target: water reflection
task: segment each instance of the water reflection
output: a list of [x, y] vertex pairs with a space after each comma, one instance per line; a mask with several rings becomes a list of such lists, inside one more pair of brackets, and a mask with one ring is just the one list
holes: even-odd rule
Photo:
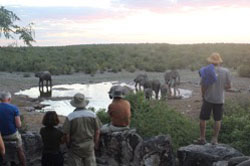
[[[69, 104], [70, 100], [66, 99], [58, 100], [58, 98], [63, 97], [69, 97], [71, 98], [75, 94], [79, 92], [84, 94], [89, 101], [88, 107], [92, 107], [96, 110], [102, 109], [106, 109], [111, 102], [111, 101], [108, 95], [108, 92], [112, 86], [117, 85], [128, 86], [134, 89], [134, 85], [132, 84], [123, 83], [117, 82], [101, 82], [103, 83], [87, 84], [69, 84], [57, 85], [53, 86], [52, 91], [52, 97], [49, 99], [45, 100], [40, 104], [49, 105], [49, 106], [44, 107], [42, 111], [55, 110], [59, 115], [63, 115], [66, 116], [73, 111], [74, 107], [73, 107]], [[39, 89], [38, 87], [32, 87], [32, 88], [14, 93], [17, 95], [25, 95], [31, 98], [37, 98], [40, 96]], [[182, 98], [189, 98], [192, 94], [193, 93], [189, 90], [184, 89], [180, 89], [180, 91]]]

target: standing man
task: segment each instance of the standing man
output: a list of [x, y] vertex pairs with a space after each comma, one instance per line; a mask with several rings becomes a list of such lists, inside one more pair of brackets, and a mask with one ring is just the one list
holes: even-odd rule
[[211, 112], [213, 112], [213, 117], [215, 122], [214, 125], [213, 134], [211, 142], [213, 144], [217, 144], [218, 142], [218, 137], [221, 126], [221, 122], [223, 114], [224, 94], [224, 90], [230, 89], [231, 87], [231, 76], [229, 70], [220, 66], [223, 61], [219, 53], [212, 53], [207, 59], [207, 60], [210, 64], [199, 71], [201, 78], [201, 91], [203, 102], [201, 109], [200, 116], [200, 138], [195, 142], [198, 144], [205, 144], [206, 142], [205, 134], [206, 132], [206, 120], [209, 120]]
[[14, 141], [12, 140], [16, 141], [17, 145], [18, 157], [21, 165], [24, 166], [26, 165], [24, 151], [23, 152], [22, 141], [21, 136], [18, 131], [17, 128], [21, 128], [21, 122], [20, 115], [19, 111], [17, 107], [11, 104], [10, 105], [11, 100], [11, 96], [10, 92], [2, 92], [0, 98], [1, 101], [0, 106], [0, 131], [2, 135], [4, 141], [8, 141], [9, 140]]
[[98, 148], [100, 132], [101, 123], [98, 118], [94, 112], [86, 109], [87, 103], [88, 105], [88, 100], [86, 100], [84, 95], [80, 93], [76, 93], [70, 103], [72, 106], [77, 108], [73, 112], [68, 115], [63, 125], [63, 131], [65, 135], [67, 145], [69, 149], [69, 153], [68, 164], [70, 166], [96, 166], [96, 162], [94, 150]]
[[131, 113], [131, 108], [130, 103], [126, 100], [124, 99], [125, 95], [123, 91], [123, 87], [119, 86], [118, 86], [113, 90], [112, 95], [113, 99], [112, 103], [108, 106], [108, 112], [110, 119], [111, 117], [111, 122], [112, 123], [103, 125], [101, 129], [101, 133], [104, 133], [118, 131], [128, 130], [130, 125]]

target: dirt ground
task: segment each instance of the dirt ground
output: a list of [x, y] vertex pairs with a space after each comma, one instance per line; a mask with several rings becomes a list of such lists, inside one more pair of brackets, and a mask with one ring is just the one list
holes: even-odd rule
[[[24, 118], [24, 122], [25, 126], [28, 130], [34, 131], [38, 131], [41, 127], [41, 123], [44, 113], [36, 112], [29, 112], [30, 109], [39, 103], [39, 99], [31, 99], [25, 96], [14, 95], [14, 93], [24, 89], [30, 88], [38, 85], [38, 78], [34, 77], [34, 73], [12, 73], [0, 72], [0, 91], [6, 90], [10, 91], [13, 95], [12, 103], [18, 106]], [[187, 99], [175, 99], [167, 100], [170, 106], [174, 107], [178, 111], [196, 121], [198, 118], [201, 105], [201, 98], [199, 82], [199, 78], [198, 73], [186, 70], [181, 70], [180, 73], [181, 79], [181, 83], [179, 86], [179, 88], [191, 90], [193, 95]], [[71, 75], [61, 75], [52, 77], [54, 85], [62, 84], [85, 83], [90, 83], [108, 81], [117, 81], [126, 82], [133, 85], [133, 80], [137, 74], [145, 72], [137, 72], [133, 73], [121, 72], [119, 73], [111, 73], [97, 74], [94, 76], [78, 73]], [[250, 78], [244, 78], [238, 77], [236, 73], [232, 71], [232, 78], [233, 88], [236, 92], [226, 92], [226, 99], [235, 98], [240, 95], [245, 95], [250, 96], [249, 88], [250, 84]], [[164, 73], [147, 73], [150, 79], [159, 79], [162, 83], [164, 82], [163, 77]], [[63, 123], [65, 117], [60, 116], [61, 123]], [[236, 91], [240, 89], [240, 93]], [[29, 75], [27, 78], [27, 74]]]

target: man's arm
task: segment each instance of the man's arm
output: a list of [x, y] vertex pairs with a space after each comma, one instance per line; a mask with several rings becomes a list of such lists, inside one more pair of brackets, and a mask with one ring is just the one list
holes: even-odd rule
[[95, 145], [95, 149], [98, 149], [99, 145], [100, 133], [100, 129], [98, 129], [97, 131], [96, 129], [94, 140]]
[[21, 121], [20, 116], [15, 116], [15, 124], [17, 128], [21, 128]]
[[1, 135], [0, 136], [0, 155], [2, 155], [2, 157], [5, 153], [5, 148]]
[[203, 99], [205, 94], [206, 88], [205, 86], [201, 84], [201, 91], [202, 99]]

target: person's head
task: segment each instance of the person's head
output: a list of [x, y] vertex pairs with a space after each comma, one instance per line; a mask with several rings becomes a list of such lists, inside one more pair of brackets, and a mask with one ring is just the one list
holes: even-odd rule
[[125, 97], [123, 88], [122, 87], [118, 87], [114, 89], [113, 94], [113, 98], [115, 99], [124, 98]]
[[43, 125], [47, 127], [51, 127], [55, 126], [59, 124], [59, 119], [57, 113], [54, 111], [50, 111], [46, 112], [43, 118], [42, 123]]
[[73, 98], [70, 102], [70, 103], [73, 107], [80, 108], [84, 108], [88, 105], [89, 101], [85, 98], [84, 94], [80, 93], [76, 93]]
[[10, 92], [6, 92], [4, 91], [0, 93], [0, 98], [1, 102], [10, 102], [11, 100], [11, 93]]
[[219, 53], [215, 52], [211, 54], [207, 59], [207, 60], [210, 64], [219, 65], [223, 62], [223, 61]]

